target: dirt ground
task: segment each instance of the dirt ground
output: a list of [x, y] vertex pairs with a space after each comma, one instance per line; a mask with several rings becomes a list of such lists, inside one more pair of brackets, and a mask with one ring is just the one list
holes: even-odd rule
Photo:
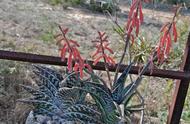
[[[95, 38], [97, 31], [106, 31], [110, 36], [111, 41], [113, 42], [118, 40], [115, 34], [112, 29], [112, 23], [109, 18], [99, 13], [94, 13], [88, 10], [80, 8], [69, 8], [65, 10], [60, 6], [54, 7], [42, 1], [38, 0], [15, 0], [17, 1], [11, 0], [0, 0], [0, 14], [1, 12], [0, 21], [0, 32], [1, 38], [0, 36], [1, 45], [0, 43], [2, 49], [10, 49], [18, 51], [26, 51], [34, 53], [38, 53], [52, 55], [57, 55], [57, 48], [53, 40], [45, 44], [41, 39], [41, 38], [44, 33], [52, 33], [56, 34], [57, 29], [58, 31], [57, 25], [62, 25], [70, 28], [71, 33], [70, 35], [80, 42], [81, 42], [81, 46], [85, 48], [85, 50], [90, 50], [91, 40]], [[151, 33], [158, 32], [158, 28], [165, 22], [171, 20], [172, 14], [168, 12], [152, 11], [154, 10], [144, 9], [145, 17], [144, 26], [149, 29], [151, 29]], [[127, 5], [122, 4], [121, 8], [123, 13], [119, 17], [118, 22], [123, 25], [125, 24], [128, 10]], [[47, 53], [47, 48], [49, 49]]]
[[[90, 54], [89, 51], [92, 51], [93, 47], [91, 40], [97, 37], [97, 31], [106, 31], [112, 44], [116, 44], [120, 41], [117, 34], [113, 30], [112, 26], [113, 24], [109, 17], [101, 13], [96, 12], [80, 7], [70, 7], [66, 10], [61, 6], [52, 6], [42, 0], [0, 0], [0, 49], [3, 50], [19, 51], [39, 54], [59, 56], [58, 49], [56, 45], [56, 41], [52, 38], [58, 31], [58, 25], [61, 25], [65, 27], [69, 27], [70, 31], [69, 36], [76, 40], [80, 43], [83, 56], [89, 58]], [[32, 82], [28, 74], [29, 69], [25, 67], [29, 64], [0, 60], [0, 124], [8, 124], [23, 123], [23, 118], [27, 115], [23, 109], [30, 109], [23, 105], [16, 105], [16, 99], [23, 97], [23, 91], [19, 88], [18, 84], [28, 84], [28, 82]], [[145, 19], [141, 30], [142, 30], [149, 40], [156, 40], [155, 34], [158, 34], [161, 26], [166, 22], [170, 21], [173, 15], [171, 10], [172, 6], [165, 6], [165, 8], [157, 7], [156, 9], [152, 9], [152, 5], [145, 5], [145, 9], [143, 11], [145, 15], [144, 19]], [[120, 6], [122, 12], [118, 14], [118, 23], [122, 25], [126, 24], [127, 17], [127, 13], [129, 9], [129, 3], [120, 1], [122, 2]], [[152, 90], [152, 91], [147, 94], [154, 94], [156, 97], [158, 92], [162, 92], [162, 87], [157, 84], [155, 79], [155, 82], [151, 82], [154, 86], [147, 88]], [[179, 18], [190, 19], [190, 12], [185, 10]], [[151, 102], [149, 107], [153, 109], [155, 108], [155, 102], [159, 99], [153, 98], [148, 98]], [[154, 88], [160, 88], [160, 91], [154, 92]], [[115, 48], [114, 45], [111, 47]]]

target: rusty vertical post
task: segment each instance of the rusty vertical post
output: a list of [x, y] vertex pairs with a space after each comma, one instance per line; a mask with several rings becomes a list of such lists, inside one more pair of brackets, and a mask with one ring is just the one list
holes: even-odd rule
[[[179, 80], [174, 84], [176, 84], [174, 93], [171, 105], [170, 106], [169, 114], [168, 117], [167, 124], [179, 124], [180, 122], [180, 120], [183, 109], [184, 104], [188, 89], [190, 80], [188, 79], [189, 80], [185, 79], [181, 79], [183, 80]], [[185, 72], [190, 72], [190, 32], [189, 34], [186, 46], [185, 51], [183, 58], [183, 62], [181, 66], [181, 70], [183, 70]]]

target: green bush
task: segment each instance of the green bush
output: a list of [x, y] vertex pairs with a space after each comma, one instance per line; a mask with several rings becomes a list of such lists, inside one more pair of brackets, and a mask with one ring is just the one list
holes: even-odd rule
[[68, 6], [70, 6], [82, 4], [86, 1], [84, 0], [49, 0], [49, 3], [52, 5], [60, 5], [60, 4], [67, 7]]
[[156, 2], [165, 2], [163, 3], [167, 2], [165, 3], [176, 4], [183, 4], [183, 3], [187, 4], [187, 7], [189, 5], [190, 1], [190, 0], [156, 0]]
[[90, 0], [90, 8], [95, 11], [102, 12], [107, 11], [111, 13], [113, 13], [115, 11], [119, 11], [120, 10], [118, 6], [111, 0]]

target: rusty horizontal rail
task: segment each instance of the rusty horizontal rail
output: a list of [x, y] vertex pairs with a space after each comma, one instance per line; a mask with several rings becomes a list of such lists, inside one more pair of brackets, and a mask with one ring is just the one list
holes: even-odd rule
[[[28, 53], [18, 52], [8, 51], [0, 50], [0, 59], [12, 60], [26, 62], [36, 63], [45, 64], [53, 65], [66, 66], [67, 64], [67, 58], [65, 61], [61, 61], [61, 58], [59, 57], [52, 56], [40, 55]], [[153, 69], [152, 74], [150, 74], [150, 70], [146, 71], [144, 75], [149, 76], [160, 77], [164, 78], [179, 79], [190, 79], [190, 73], [186, 72], [178, 71], [167, 70], [159, 69]], [[93, 62], [94, 61], [86, 60], [92, 67], [93, 69], [98, 70], [105, 70], [104, 63], [102, 62], [100, 62], [95, 66], [92, 64]], [[131, 70], [130, 71], [131, 74], [138, 74], [139, 68], [138, 66], [133, 66]], [[123, 72], [127, 65], [121, 65], [119, 72]], [[114, 72], [116, 68], [116, 66], [110, 66], [109, 69], [110, 71]]]

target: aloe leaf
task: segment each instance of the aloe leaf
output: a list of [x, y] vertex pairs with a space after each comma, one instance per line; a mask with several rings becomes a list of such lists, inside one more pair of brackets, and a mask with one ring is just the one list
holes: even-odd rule
[[38, 65], [34, 65], [33, 68], [34, 66], [33, 72], [38, 75], [40, 72], [40, 76], [41, 75], [49, 79], [50, 81], [55, 87], [57, 90], [59, 88], [59, 84], [63, 79], [62, 75], [52, 69]]
[[61, 74], [53, 69], [43, 66], [39, 65], [34, 65], [32, 66], [39, 70], [43, 70], [49, 73], [49, 74], [55, 76], [53, 77], [60, 81], [64, 80], [63, 79], [63, 78], [62, 74]]
[[121, 104], [121, 103], [123, 99], [122, 93], [125, 87], [125, 82], [131, 68], [133, 63], [131, 63], [124, 71], [121, 75], [115, 83], [114, 81], [113, 87], [114, 91], [113, 89], [112, 96], [113, 98], [116, 103]]
[[95, 101], [102, 114], [102, 117], [105, 122], [105, 123], [114, 124], [117, 120], [118, 119], [116, 115], [116, 107], [112, 98], [111, 95], [110, 91], [105, 88], [104, 85], [98, 84], [91, 82], [85, 82], [83, 87], [76, 87], [76, 88], [84, 91], [88, 93], [90, 93], [90, 94]]
[[75, 104], [75, 105], [69, 107], [64, 111], [65, 113], [70, 112], [79, 112], [94, 116], [100, 116], [101, 114], [101, 113], [91, 108], [86, 105], [79, 104]]
[[101, 83], [101, 81], [103, 81], [100, 77], [95, 74], [94, 71], [90, 72], [89, 73], [88, 69], [84, 69], [84, 71], [90, 75], [92, 80], [92, 82]]
[[68, 121], [71, 120], [72, 121], [74, 119], [78, 119], [83, 121], [87, 123], [102, 124], [104, 123], [102, 122], [96, 118], [92, 116], [89, 116], [89, 115], [78, 112], [66, 112], [68, 113], [64, 113], [61, 117]]
[[60, 84], [64, 87], [68, 87], [71, 88], [74, 86], [81, 86], [81, 83], [82, 81], [77, 73], [73, 72], [69, 73], [67, 73], [64, 75], [64, 79], [61, 83], [63, 84]]
[[45, 93], [40, 91], [40, 90], [35, 89], [29, 86], [21, 85], [20, 86], [22, 87], [28, 92], [34, 96], [34, 98], [32, 99], [37, 100], [50, 101], [52, 102], [54, 100], [50, 98], [52, 98], [52, 96], [49, 96], [49, 95]]
[[122, 94], [124, 94], [123, 97], [124, 101], [123, 102], [124, 104], [127, 100], [128, 102], [128, 100], [134, 92], [135, 92], [142, 80], [142, 76], [140, 77], [138, 77], [136, 81], [133, 83], [132, 83], [127, 87], [126, 88], [124, 93]]
[[47, 116], [52, 117], [56, 115], [56, 114], [50, 111], [49, 111], [45, 108], [38, 108], [33, 110], [33, 114], [34, 116], [39, 115]]
[[54, 104], [46, 101], [34, 100], [30, 99], [32, 100], [24, 99], [22, 99], [17, 101], [22, 102], [27, 104], [31, 104], [35, 106], [35, 108], [43, 108], [49, 111], [54, 113], [58, 113], [61, 112], [60, 108], [59, 108]]
[[[123, 101], [124, 106], [127, 106], [135, 94], [135, 92], [133, 92], [128, 98], [127, 100], [124, 96], [123, 99], [124, 97], [124, 103]], [[131, 84], [127, 86], [125, 90], [126, 90], [126, 93], [132, 85], [132, 82]]]
[[79, 101], [79, 100], [81, 96], [80, 95], [80, 90], [72, 88], [68, 88], [64, 87], [60, 89], [59, 90], [56, 95], [56, 97], [60, 102], [65, 103], [66, 102], [72, 104], [70, 105], [75, 104]]
[[39, 77], [39, 81], [37, 81], [37, 85], [40, 85], [38, 86], [43, 85], [45, 86], [54, 94], [57, 89], [58, 89], [54, 84], [54, 80], [50, 79], [52, 78], [48, 76], [47, 77], [46, 72], [42, 72], [42, 73], [38, 71], [32, 71], [37, 75], [35, 76]]
[[123, 72], [119, 78], [118, 78], [116, 82], [114, 82], [113, 87], [113, 89], [115, 89], [119, 87], [120, 85], [123, 86], [125, 82], [131, 68], [133, 64], [132, 62], [131, 64], [127, 66], [127, 67]]

